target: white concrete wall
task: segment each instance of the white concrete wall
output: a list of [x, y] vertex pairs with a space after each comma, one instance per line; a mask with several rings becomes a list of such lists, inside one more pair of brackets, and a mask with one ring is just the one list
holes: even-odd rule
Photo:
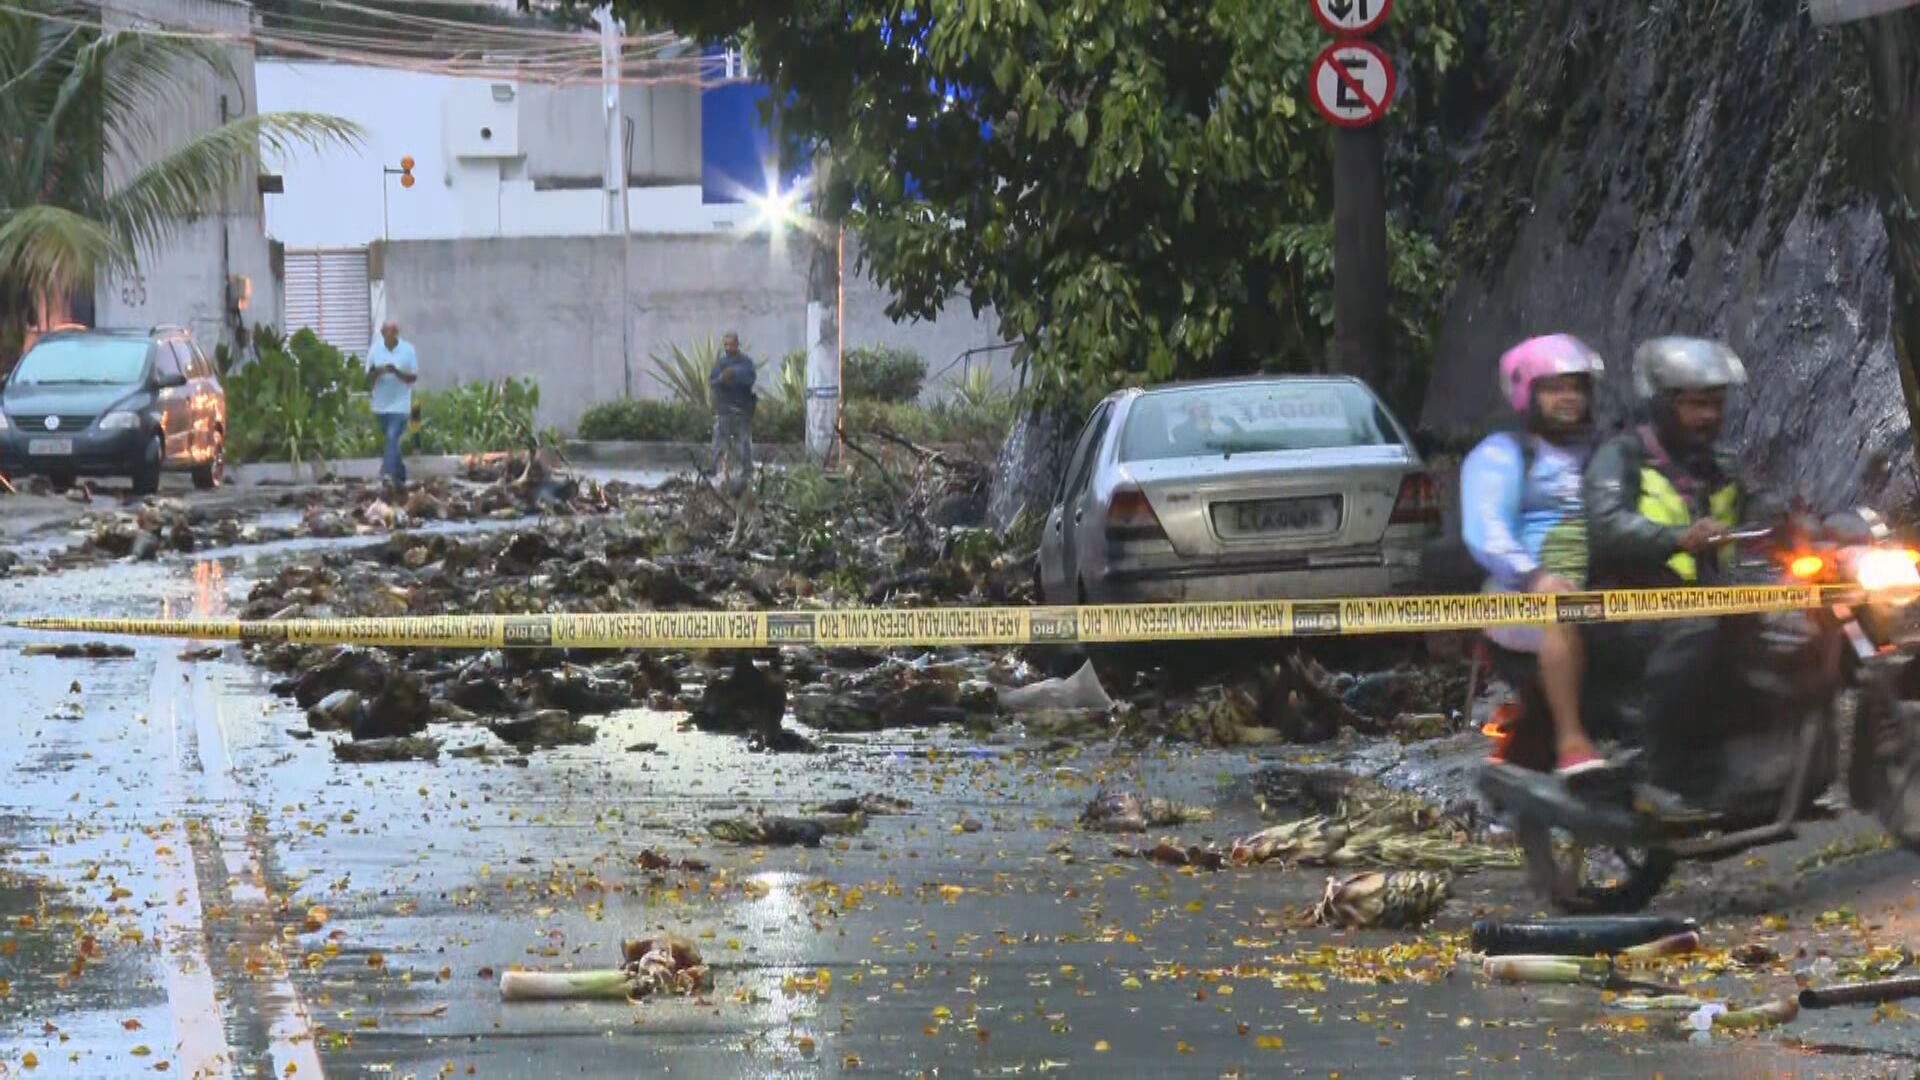
[[[535, 376], [542, 389], [541, 422], [570, 429], [591, 404], [622, 396], [629, 362], [636, 396], [663, 396], [649, 355], [734, 330], [754, 359], [766, 363], [805, 345], [806, 249], [797, 243], [775, 253], [764, 240], [695, 235], [633, 237], [629, 300], [624, 306], [630, 345], [623, 363], [619, 237], [396, 242], [387, 248], [384, 260], [386, 310], [419, 352], [425, 386], [445, 386], [472, 379]], [[846, 346], [897, 345], [915, 349], [936, 372], [967, 349], [1001, 344], [993, 311], [975, 319], [961, 302], [936, 322], [896, 325], [884, 316], [886, 296], [869, 281], [851, 278], [846, 292]], [[1011, 385], [1010, 349], [975, 357], [990, 366], [1001, 385]], [[940, 397], [961, 371], [956, 366], [926, 396]]]
[[[252, 279], [253, 299], [248, 314], [270, 320], [277, 317], [279, 301], [262, 224], [262, 202], [252, 170], [230, 191], [225, 212], [183, 224], [160, 250], [145, 253], [136, 272], [111, 276], [96, 287], [95, 323], [105, 326], [148, 326], [165, 323], [189, 326], [209, 354], [219, 342], [231, 340], [226, 314], [228, 274], [246, 275]], [[228, 49], [234, 77], [224, 78], [202, 64], [183, 64], [171, 92], [151, 102], [141, 136], [118, 148], [108, 163], [109, 182], [118, 183], [221, 122], [221, 98], [225, 96], [230, 119], [256, 113], [255, 65], [250, 47]], [[109, 9], [102, 17], [109, 28], [141, 23], [244, 31], [251, 23], [252, 7], [229, 0], [128, 0]]]
[[[495, 157], [460, 157], [479, 149], [472, 129], [496, 81], [316, 62], [270, 60], [259, 63], [258, 77], [263, 108], [321, 110], [361, 124], [368, 134], [363, 149], [302, 155], [284, 166], [285, 194], [269, 197], [267, 234], [292, 247], [359, 246], [389, 236], [392, 240], [589, 235], [606, 232], [606, 198], [599, 186], [605, 143], [596, 85], [584, 84], [559, 91], [522, 85], [515, 88], [516, 133], [501, 128], [495, 135], [507, 152]], [[747, 206], [701, 206], [699, 183], [698, 95], [675, 98], [669, 89], [629, 88], [622, 99], [633, 121], [632, 183], [679, 179], [684, 183], [629, 188], [629, 214], [634, 232], [684, 232], [732, 228], [753, 214]], [[536, 190], [590, 166], [594, 187], [569, 190]], [[410, 154], [417, 184], [408, 190], [382, 172]], [[564, 118], [564, 130], [549, 130], [558, 117]]]

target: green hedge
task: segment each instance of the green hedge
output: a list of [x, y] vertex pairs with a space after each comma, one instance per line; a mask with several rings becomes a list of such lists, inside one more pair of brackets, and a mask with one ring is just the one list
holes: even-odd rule
[[911, 403], [919, 398], [927, 373], [927, 364], [920, 355], [909, 349], [882, 346], [878, 347], [859, 347], [846, 350], [842, 359], [846, 398], [850, 402]]
[[[858, 400], [847, 402], [845, 422], [848, 432], [856, 438], [883, 426], [910, 440], [925, 444], [989, 441], [997, 443], [1013, 420], [1012, 401], [1003, 398], [981, 403], [942, 402], [930, 407]], [[711, 412], [683, 402], [646, 399], [625, 399], [595, 405], [585, 414], [578, 428], [581, 439], [604, 441], [705, 442], [711, 437]], [[797, 443], [805, 441], [804, 411], [800, 405], [782, 400], [762, 398], [754, 416], [754, 440], [764, 443]]]

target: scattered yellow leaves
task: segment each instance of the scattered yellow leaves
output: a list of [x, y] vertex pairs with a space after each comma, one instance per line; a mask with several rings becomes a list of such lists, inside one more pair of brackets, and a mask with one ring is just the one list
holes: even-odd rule
[[1189, 912], [1196, 913], [1205, 911], [1205, 904], [1201, 901], [1196, 899], [1188, 902], [1185, 906], [1185, 910]]
[[1190, 1054], [1193, 1052], [1191, 1046], [1184, 1041], [1177, 1041], [1175, 1051], [1180, 1054]]
[[1124, 989], [1133, 990], [1138, 990], [1142, 989], [1142, 984], [1139, 978], [1133, 976], [1129, 976], [1122, 981], [1121, 985]]
[[149, 1056], [152, 1052], [150, 1047], [144, 1044], [139, 1044], [131, 1048], [130, 1052], [133, 1056], [140, 1057], [144, 1057]]
[[309, 933], [316, 932], [326, 925], [331, 915], [324, 906], [314, 906], [307, 911], [303, 926], [305, 931]]
[[952, 1016], [951, 1009], [943, 1004], [935, 1007], [932, 1011], [933, 1018], [940, 1021], [950, 1020]]
[[1281, 1036], [1265, 1035], [1256, 1036], [1255, 1043], [1259, 1049], [1268, 1050], [1284, 1050], [1284, 1041]]
[[1093, 1049], [1097, 1052], [1104, 1053], [1110, 1051], [1111, 1048], [1109, 1043], [1103, 1039], [1095, 1042]]
[[843, 1059], [843, 1067], [847, 1069], [856, 1069], [860, 1067], [862, 1063], [860, 1058], [856, 1053], [848, 1052]]
[[36, 1069], [39, 1063], [37, 1056], [31, 1051], [27, 1051], [22, 1058], [22, 1064], [25, 1069]]
[[939, 893], [945, 901], [951, 903], [960, 898], [967, 891], [963, 886], [947, 884], [939, 885]]

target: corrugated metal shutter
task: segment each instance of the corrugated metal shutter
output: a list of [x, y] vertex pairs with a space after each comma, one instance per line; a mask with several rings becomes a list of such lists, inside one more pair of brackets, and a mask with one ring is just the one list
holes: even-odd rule
[[284, 307], [288, 333], [303, 327], [311, 328], [317, 336], [346, 352], [363, 356], [372, 338], [371, 311], [366, 249], [289, 249], [285, 251]]

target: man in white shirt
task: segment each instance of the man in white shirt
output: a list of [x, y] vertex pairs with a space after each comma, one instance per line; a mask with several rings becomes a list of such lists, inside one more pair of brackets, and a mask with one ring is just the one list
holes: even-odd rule
[[412, 387], [418, 377], [418, 363], [413, 346], [400, 338], [398, 321], [389, 320], [382, 326], [381, 337], [370, 345], [367, 359], [372, 408], [386, 441], [381, 474], [389, 483], [402, 486], [406, 483], [406, 471], [401, 449], [401, 441], [408, 428], [412, 405]]

